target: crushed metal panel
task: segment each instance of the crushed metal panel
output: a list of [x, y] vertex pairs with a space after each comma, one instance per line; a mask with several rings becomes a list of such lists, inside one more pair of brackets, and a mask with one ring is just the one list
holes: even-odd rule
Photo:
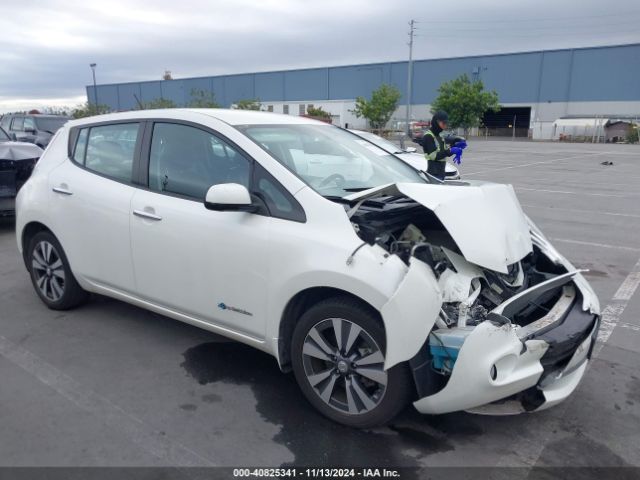
[[382, 307], [381, 312], [386, 332], [386, 347], [385, 370], [397, 364], [410, 359], [416, 355], [425, 342], [438, 316], [442, 303], [442, 295], [431, 267], [422, 261], [412, 258], [408, 272], [389, 301]]
[[511, 186], [507, 185], [478, 182], [471, 182], [467, 185], [437, 185], [401, 183], [397, 185], [399, 191], [433, 211], [448, 231], [460, 249], [466, 260], [475, 264], [503, 273], [508, 273], [508, 265], [518, 262], [532, 251], [531, 236], [526, 218]]
[[540, 331], [559, 321], [570, 308], [576, 297], [576, 290], [571, 284], [563, 286], [563, 293], [550, 310], [542, 317], [520, 328], [517, 333], [520, 338], [524, 338], [530, 335]]
[[570, 282], [575, 275], [580, 271], [574, 269], [573, 271], [551, 278], [519, 293], [513, 296], [508, 300], [498, 306], [489, 313], [488, 319], [500, 322], [504, 318], [510, 321], [512, 317], [529, 303], [532, 298], [536, 298], [543, 293], [554, 288], [559, 287]]
[[390, 184], [354, 193], [344, 198], [354, 203], [373, 197], [402, 194], [431, 210], [443, 224], [460, 249], [466, 260], [483, 267], [503, 273], [508, 273], [508, 266], [519, 261], [532, 251], [531, 236], [527, 219], [519, 204], [512, 186], [478, 181], [463, 184], [407, 183]]
[[[515, 334], [515, 329], [510, 325], [496, 326], [490, 322], [486, 321], [479, 325], [469, 334], [461, 348], [450, 378], [446, 386], [437, 393], [420, 399], [413, 404], [420, 413], [437, 414], [472, 409], [510, 396], [536, 385], [544, 371], [540, 359], [549, 348], [545, 341], [535, 340], [527, 341], [525, 351], [522, 343]], [[491, 378], [491, 372], [496, 365], [496, 378]]]

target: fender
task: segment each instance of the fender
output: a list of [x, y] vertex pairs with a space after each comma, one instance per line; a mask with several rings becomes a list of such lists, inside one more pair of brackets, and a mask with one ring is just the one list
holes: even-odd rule
[[410, 359], [416, 355], [425, 342], [434, 325], [443, 302], [442, 293], [431, 267], [427, 264], [412, 256], [409, 270], [388, 302], [382, 307], [381, 312], [385, 327], [387, 340], [385, 362], [385, 371], [397, 364]]

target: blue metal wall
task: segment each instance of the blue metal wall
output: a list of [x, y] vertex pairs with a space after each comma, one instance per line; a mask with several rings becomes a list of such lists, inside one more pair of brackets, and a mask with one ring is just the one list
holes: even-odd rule
[[[436, 97], [438, 85], [464, 73], [473, 78], [479, 77], [488, 89], [496, 89], [502, 103], [525, 103], [579, 101], [640, 101], [640, 44], [629, 45], [507, 54], [445, 59], [421, 60], [414, 62], [412, 104], [428, 104]], [[218, 102], [226, 107], [241, 99], [258, 98], [263, 102], [278, 101], [329, 100], [352, 99], [358, 96], [367, 96], [383, 83], [393, 84], [403, 93], [401, 103], [405, 103], [407, 80], [407, 62], [390, 62], [385, 63], [231, 75], [183, 79], [102, 85], [97, 86], [97, 102], [108, 105], [114, 110], [126, 110], [135, 108], [138, 99], [145, 101], [161, 98], [170, 99], [180, 106], [188, 103], [194, 89], [212, 92]], [[87, 86], [87, 97], [92, 103], [96, 96], [92, 86]]]

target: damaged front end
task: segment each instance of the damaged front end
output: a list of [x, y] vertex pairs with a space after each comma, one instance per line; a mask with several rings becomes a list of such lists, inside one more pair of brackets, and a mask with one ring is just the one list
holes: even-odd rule
[[419, 399], [414, 404], [420, 412], [433, 414], [464, 410], [480, 413], [506, 414], [543, 409], [562, 401], [575, 389], [584, 372], [593, 347], [599, 324], [599, 305], [594, 293], [580, 272], [555, 250], [522, 211], [510, 186], [472, 182], [452, 186], [396, 184], [354, 195], [348, 212], [355, 230], [365, 243], [382, 247], [390, 254], [397, 255], [408, 265], [407, 274], [395, 293], [381, 311], [388, 337], [385, 368], [407, 360], [412, 369]]

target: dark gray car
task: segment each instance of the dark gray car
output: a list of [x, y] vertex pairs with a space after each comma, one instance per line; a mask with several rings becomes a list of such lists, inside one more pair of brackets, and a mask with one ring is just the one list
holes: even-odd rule
[[4, 130], [0, 127], [0, 217], [14, 214], [15, 206], [15, 198], [19, 190], [30, 176], [37, 161], [43, 151], [39, 146], [29, 143], [12, 141]]
[[0, 122], [0, 126], [9, 134], [12, 139], [19, 141], [33, 143], [44, 149], [47, 145], [57, 130], [63, 126], [70, 118], [65, 116], [53, 115], [31, 114], [8, 114], [3, 116]]

